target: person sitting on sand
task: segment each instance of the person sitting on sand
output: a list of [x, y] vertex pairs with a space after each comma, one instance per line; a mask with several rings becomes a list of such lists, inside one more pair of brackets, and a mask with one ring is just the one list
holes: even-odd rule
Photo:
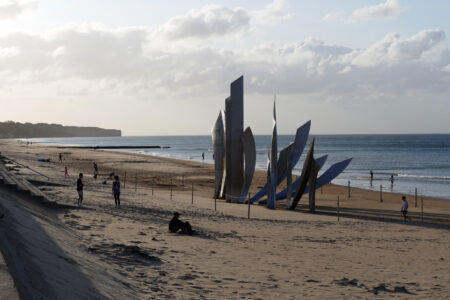
[[180, 214], [178, 212], [174, 212], [173, 217], [169, 224], [169, 231], [173, 233], [176, 233], [180, 231], [181, 233], [186, 234], [192, 235], [193, 231], [188, 221], [184, 222], [179, 219]]
[[404, 224], [409, 220], [411, 219], [409, 217], [408, 219], [407, 213], [408, 215], [408, 203], [405, 196], [402, 196], [402, 206], [401, 211], [404, 218], [403, 224]]
[[78, 207], [80, 207], [82, 206], [83, 196], [83, 189], [84, 185], [82, 181], [83, 175], [83, 173], [79, 173], [79, 177], [77, 181], [77, 189], [76, 189], [79, 196], [78, 201]]
[[115, 202], [115, 206], [116, 208], [120, 208], [120, 183], [119, 176], [114, 176], [114, 180], [112, 184], [112, 189]]

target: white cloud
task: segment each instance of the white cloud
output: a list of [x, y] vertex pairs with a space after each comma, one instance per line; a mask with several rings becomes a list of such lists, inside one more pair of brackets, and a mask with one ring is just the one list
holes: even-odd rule
[[393, 17], [399, 15], [403, 10], [398, 3], [398, 0], [386, 0], [386, 2], [377, 5], [361, 8], [354, 10], [349, 20], [351, 22], [373, 19], [374, 18], [382, 18]]
[[323, 22], [341, 21], [343, 21], [345, 18], [345, 13], [343, 12], [330, 12], [332, 13], [328, 13], [320, 20]]
[[224, 35], [245, 30], [249, 27], [250, 21], [250, 17], [248, 13], [245, 9], [241, 8], [230, 9], [223, 6], [215, 5], [207, 5], [200, 9], [193, 9], [189, 11], [183, 16], [177, 16], [172, 18], [158, 29], [157, 34], [169, 39], [179, 39], [195, 37], [200, 38], [206, 38], [217, 35]]
[[273, 24], [282, 22], [287, 21], [295, 17], [295, 13], [286, 13], [285, 11], [288, 6], [288, 0], [273, 0], [273, 2], [267, 5], [262, 10], [258, 10], [251, 12], [251, 16], [255, 23], [262, 24]]
[[38, 1], [36, 0], [0, 0], [0, 20], [10, 19], [14, 19], [20, 15], [28, 11], [36, 10], [38, 5]]
[[77, 26], [69, 26], [45, 35], [14, 33], [0, 37], [0, 88], [28, 85], [34, 85], [47, 90], [64, 87], [76, 86], [75, 94], [81, 91], [104, 98], [113, 95], [128, 95], [132, 97], [170, 97], [182, 99], [187, 96], [208, 97], [228, 94], [228, 83], [243, 73], [250, 80], [246, 84], [246, 93], [271, 94], [275, 91], [279, 94], [315, 94], [328, 101], [341, 101], [347, 99], [374, 101], [386, 97], [402, 96], [420, 90], [421, 94], [450, 95], [450, 76], [442, 76], [450, 63], [450, 56], [447, 47], [441, 47], [446, 35], [440, 30], [425, 30], [407, 38], [402, 38], [397, 34], [390, 34], [380, 41], [363, 49], [352, 49], [344, 46], [332, 45], [318, 39], [308, 39], [279, 46], [267, 43], [249, 49], [236, 47], [232, 50], [192, 44], [181, 47], [169, 47], [170, 41], [163, 43], [152, 40], [153, 32], [146, 28], [139, 27], [125, 28], [110, 28], [96, 24], [84, 24]]

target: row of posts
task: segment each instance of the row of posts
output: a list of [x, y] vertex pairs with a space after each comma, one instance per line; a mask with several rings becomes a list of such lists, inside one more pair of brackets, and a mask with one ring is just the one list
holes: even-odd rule
[[[337, 200], [337, 220], [340, 221], [340, 199], [338, 195]], [[173, 200], [173, 179], [171, 176], [170, 181], [170, 200]], [[194, 183], [192, 183], [191, 190], [191, 204], [195, 203], [194, 202]], [[248, 193], [248, 219], [250, 219], [250, 207], [251, 203], [250, 199], [251, 197], [250, 193]], [[348, 181], [348, 198], [351, 198], [351, 183], [352, 182]], [[382, 192], [384, 186], [380, 185], [380, 203], [384, 202], [383, 201], [383, 197]], [[417, 208], [418, 203], [417, 188], [415, 188], [415, 207]], [[423, 222], [423, 197], [421, 197], [421, 219]], [[214, 201], [214, 210], [217, 211], [217, 199], [215, 196]], [[125, 171], [124, 178], [124, 183], [123, 187], [126, 188], [126, 182], [127, 174]], [[137, 192], [137, 178], [137, 174], [135, 174], [135, 192]], [[184, 173], [182, 176], [182, 185], [183, 191], [185, 186], [184, 183]], [[152, 197], [154, 194], [154, 189], [153, 185], [151, 189], [152, 191]], [[322, 187], [320, 190], [322, 195], [323, 192]]]

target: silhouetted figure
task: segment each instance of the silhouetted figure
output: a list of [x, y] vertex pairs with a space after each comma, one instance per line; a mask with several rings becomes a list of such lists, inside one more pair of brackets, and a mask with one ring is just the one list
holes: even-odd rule
[[77, 192], [79, 196], [78, 201], [78, 207], [80, 207], [82, 206], [83, 196], [83, 189], [84, 185], [82, 181], [83, 175], [83, 173], [79, 173], [79, 177], [77, 181]]
[[193, 231], [188, 221], [184, 222], [180, 220], [179, 219], [180, 214], [178, 212], [174, 212], [173, 217], [169, 224], [169, 231], [173, 233], [175, 233], [181, 231], [181, 233], [192, 235]]
[[67, 166], [65, 166], [64, 173], [65, 177], [69, 176], [68, 175], [68, 170]]
[[391, 186], [392, 188], [394, 184], [394, 175], [392, 174], [390, 178]]
[[94, 161], [93, 165], [94, 169], [94, 179], [97, 179], [98, 173], [98, 167], [96, 163]]
[[373, 172], [374, 171], [370, 170], [370, 184], [372, 187], [373, 176]]
[[203, 161], [205, 157], [204, 152], [203, 151], [202, 156]]
[[119, 176], [114, 176], [114, 180], [112, 184], [112, 189], [115, 202], [115, 206], [116, 208], [120, 208], [120, 183]]
[[404, 219], [403, 224], [404, 224], [409, 220], [411, 219], [407, 217], [408, 212], [408, 208], [409, 206], [405, 196], [402, 196], [402, 206], [401, 211]]
[[62, 163], [62, 153], [59, 153], [59, 162]]

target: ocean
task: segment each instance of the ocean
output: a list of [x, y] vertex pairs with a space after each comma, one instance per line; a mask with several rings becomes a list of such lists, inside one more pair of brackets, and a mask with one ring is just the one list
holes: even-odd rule
[[[333, 183], [346, 186], [350, 180], [350, 186], [379, 191], [381, 184], [384, 191], [409, 194], [414, 194], [416, 187], [419, 195], [450, 199], [450, 134], [395, 134], [387, 135], [314, 135], [315, 141], [315, 158], [327, 154], [328, 159], [318, 176], [334, 163], [349, 158], [354, 158], [349, 166]], [[78, 146], [157, 145], [171, 148], [151, 149], [129, 149], [117, 151], [131, 152], [189, 160], [202, 161], [202, 153], [206, 154], [204, 162], [213, 163], [213, 153], [211, 136], [125, 136], [123, 137], [66, 138], [42, 138], [28, 139], [34, 143], [43, 143]], [[270, 146], [271, 136], [267, 135], [256, 135], [255, 139], [257, 154], [257, 169], [266, 170], [267, 152]], [[294, 136], [288, 135], [278, 135], [278, 141], [279, 151], [293, 141]], [[312, 137], [311, 135], [300, 160], [293, 172], [299, 174]], [[374, 171], [374, 179], [372, 187], [370, 183], [370, 170]], [[394, 174], [394, 185], [391, 187], [390, 178]]]

